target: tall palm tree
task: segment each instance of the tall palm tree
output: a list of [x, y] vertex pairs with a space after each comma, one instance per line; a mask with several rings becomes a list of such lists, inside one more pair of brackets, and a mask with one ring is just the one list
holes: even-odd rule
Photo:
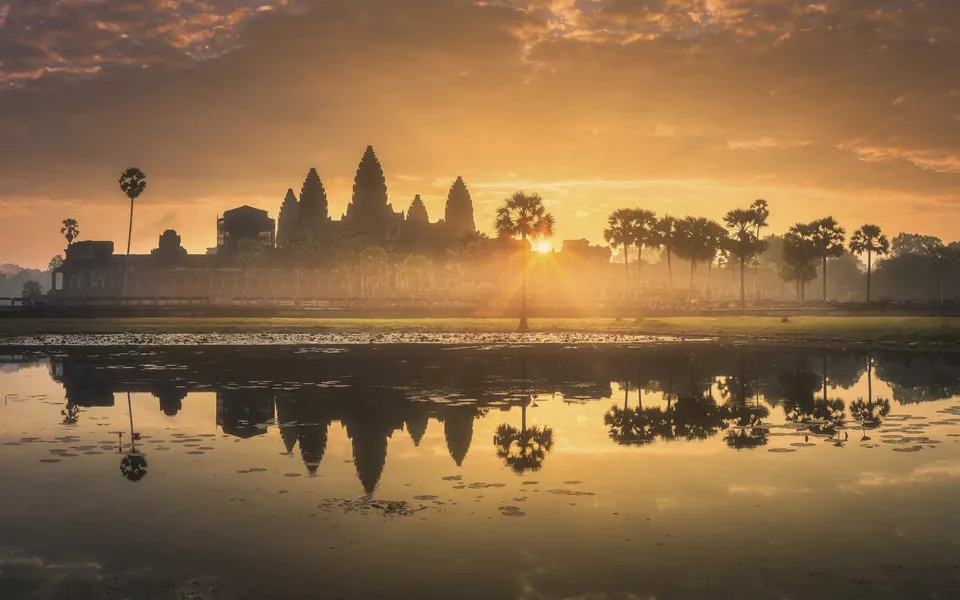
[[813, 230], [811, 224], [797, 223], [791, 227], [783, 239], [783, 254], [785, 266], [781, 275], [786, 281], [796, 281], [798, 302], [805, 299], [806, 284], [816, 278], [815, 261], [818, 255], [813, 240]]
[[65, 237], [68, 243], [69, 247], [79, 235], [79, 223], [73, 218], [67, 218], [62, 221], [63, 226], [60, 231]]
[[886, 236], [882, 232], [879, 226], [870, 224], [866, 224], [854, 232], [850, 239], [849, 246], [850, 251], [858, 255], [867, 254], [867, 303], [869, 306], [870, 301], [872, 266], [872, 259], [873, 255], [882, 256], [888, 253], [890, 248], [889, 242]]
[[119, 185], [121, 190], [130, 200], [130, 214], [128, 232], [128, 240], [124, 270], [123, 289], [123, 296], [126, 296], [127, 283], [129, 266], [129, 257], [131, 248], [132, 232], [132, 225], [135, 199], [141, 195], [147, 186], [146, 175], [138, 168], [133, 167], [125, 170], [122, 174], [119, 180]]
[[713, 265], [718, 255], [726, 249], [728, 241], [727, 231], [724, 226], [715, 221], [711, 220], [708, 223], [706, 235], [706, 245], [704, 249], [704, 253], [703, 260], [707, 261], [708, 270], [707, 285], [707, 297], [711, 297], [711, 278]]
[[769, 212], [768, 203], [765, 199], [756, 199], [750, 206], [750, 210], [753, 214], [754, 219], [753, 223], [756, 230], [756, 236], [758, 239], [762, 239], [761, 232], [762, 228], [768, 225]]
[[822, 286], [823, 300], [827, 301], [827, 257], [838, 257], [844, 254], [845, 230], [838, 224], [832, 216], [814, 221], [809, 224], [810, 230], [810, 237], [815, 249], [822, 260]]
[[676, 234], [677, 240], [676, 253], [683, 258], [689, 259], [691, 264], [690, 277], [690, 284], [688, 300], [692, 304], [695, 282], [696, 266], [699, 261], [712, 260], [713, 254], [711, 242], [711, 233], [713, 229], [710, 220], [704, 217], [688, 216], [676, 223]]
[[642, 290], [642, 251], [645, 246], [655, 243], [657, 219], [654, 211], [638, 208], [630, 211], [630, 237], [637, 248], [638, 254], [637, 265], [638, 263], [638, 295]]
[[662, 248], [666, 252], [668, 271], [668, 299], [672, 308], [673, 300], [672, 255], [676, 252], [678, 240], [676, 233], [676, 218], [669, 215], [666, 215], [658, 220], [651, 240], [648, 244], [648, 247], [657, 248]]
[[496, 212], [495, 229], [499, 237], [520, 238], [525, 242], [523, 250], [523, 263], [521, 269], [522, 282], [520, 320], [519, 331], [525, 331], [529, 329], [527, 320], [526, 299], [527, 267], [529, 250], [526, 246], [526, 242], [549, 238], [554, 235], [555, 217], [547, 211], [539, 194], [528, 195], [521, 191], [514, 194], [503, 202]]
[[629, 248], [634, 242], [633, 233], [633, 218], [632, 211], [628, 209], [618, 209], [611, 214], [608, 219], [608, 226], [604, 231], [604, 238], [607, 242], [615, 247], [621, 247], [624, 254], [624, 260], [626, 272], [625, 289], [629, 289], [629, 259], [628, 254]]
[[[763, 239], [761, 234], [762, 228], [767, 227], [770, 213], [767, 200], [763, 199], [757, 199], [749, 206], [754, 215], [754, 223], [756, 230], [756, 234], [758, 241]], [[758, 261], [754, 269], [753, 290], [755, 296], [760, 266]]]
[[760, 240], [755, 232], [756, 228], [756, 213], [750, 209], [735, 209], [728, 212], [723, 219], [730, 233], [729, 251], [738, 258], [740, 277], [740, 299], [741, 309], [745, 309], [745, 270], [746, 262], [761, 253], [766, 245]]

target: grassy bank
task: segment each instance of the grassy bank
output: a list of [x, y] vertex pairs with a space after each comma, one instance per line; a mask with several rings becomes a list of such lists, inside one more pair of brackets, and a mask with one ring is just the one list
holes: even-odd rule
[[[845, 317], [816, 316], [791, 318], [789, 323], [782, 323], [780, 317], [724, 316], [720, 317], [688, 317], [617, 320], [605, 318], [581, 319], [530, 319], [531, 328], [536, 331], [567, 332], [598, 332], [730, 338], [734, 339], [847, 341], [856, 342], [939, 343], [960, 344], [960, 317], [849, 316]], [[172, 318], [132, 319], [7, 319], [0, 322], [0, 338], [45, 334], [148, 333], [311, 333], [380, 332], [384, 333], [425, 332], [479, 332], [490, 333], [515, 331], [518, 322], [514, 319], [309, 319], [288, 318], [260, 319]]]

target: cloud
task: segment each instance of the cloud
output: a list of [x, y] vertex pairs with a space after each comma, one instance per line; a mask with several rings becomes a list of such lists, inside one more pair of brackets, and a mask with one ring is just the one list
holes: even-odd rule
[[[191, 250], [212, 245], [215, 212], [238, 203], [257, 201], [275, 214], [286, 188], [298, 189], [308, 168], [317, 167], [328, 186], [333, 214], [343, 212], [362, 148], [372, 143], [382, 160], [395, 207], [407, 206], [415, 193], [442, 199], [451, 176], [464, 175], [481, 211], [521, 185], [550, 196], [562, 237], [599, 239], [603, 213], [623, 204], [717, 217], [760, 192], [775, 204], [774, 226], [814, 217], [809, 211], [827, 211], [855, 222], [865, 219], [948, 237], [960, 227], [960, 92], [955, 75], [960, 64], [960, 9], [954, 3], [851, 0], [422, 0], [144, 0], [134, 12], [127, 0], [12, 0], [0, 12], [0, 204], [20, 206], [41, 198], [83, 220], [117, 209], [115, 231], [126, 231], [115, 181], [121, 169], [137, 164], [152, 181], [142, 204], [165, 207], [155, 217], [175, 208], [198, 207], [181, 232]], [[0, 254], [28, 253], [12, 236], [0, 236]], [[144, 232], [134, 246], [149, 249], [161, 231]], [[53, 253], [34, 244], [37, 265]], [[577, 219], [587, 202], [595, 218]], [[943, 218], [923, 220], [927, 206]], [[481, 227], [491, 215], [477, 214]]]
[[0, 84], [18, 85], [47, 76], [75, 76], [92, 75], [112, 66], [149, 67], [185, 57], [203, 59], [219, 56], [233, 48], [239, 33], [248, 20], [259, 13], [286, 5], [289, 0], [146, 0], [134, 3], [124, 0], [10, 0], [0, 11]]
[[924, 464], [902, 475], [895, 475], [887, 473], [870, 471], [860, 474], [850, 487], [857, 488], [872, 488], [902, 486], [947, 481], [960, 477], [960, 462], [945, 460]]

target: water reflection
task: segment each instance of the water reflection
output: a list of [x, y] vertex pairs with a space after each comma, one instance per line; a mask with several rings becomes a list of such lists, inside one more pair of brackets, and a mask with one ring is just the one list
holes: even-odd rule
[[[464, 575], [492, 579], [463, 597], [560, 598], [591, 590], [589, 597], [700, 598], [711, 597], [824, 598], [856, 596], [859, 584], [842, 585], [827, 571], [848, 572], [863, 564], [900, 564], [927, 547], [941, 554], [951, 549], [960, 447], [960, 407], [953, 406], [953, 390], [960, 389], [960, 356], [678, 345], [656, 347], [353, 347], [346, 349], [99, 349], [24, 357], [0, 372], [0, 385], [13, 381], [16, 365], [49, 364], [50, 378], [33, 368], [58, 393], [32, 398], [29, 377], [15, 395], [7, 388], [0, 435], [11, 451], [0, 463], [39, 490], [19, 513], [0, 514], [0, 526], [22, 545], [46, 531], [32, 518], [50, 495], [73, 494], [63, 521], [84, 535], [50, 534], [52, 546], [63, 541], [100, 552], [97, 529], [141, 527], [161, 549], [144, 549], [165, 559], [198, 546], [185, 564], [225, 552], [223, 572], [257, 572], [255, 563], [236, 569], [252, 531], [277, 558], [251, 587], [294, 598], [276, 576], [302, 559], [305, 581], [323, 569], [333, 597], [391, 597], [375, 578], [346, 586], [344, 572], [363, 573], [370, 566], [406, 573], [383, 581], [416, 598], [415, 590], [397, 583], [422, 568], [421, 558], [444, 563], [415, 589], [438, 585], [436, 597], [458, 597]], [[106, 514], [110, 515], [85, 529], [77, 515]], [[171, 533], [179, 527], [197, 531], [188, 543]], [[823, 548], [822, 531], [847, 532]], [[884, 592], [860, 597], [922, 597]], [[111, 505], [111, 494], [129, 502]]]
[[[872, 397], [874, 377], [884, 381], [901, 404], [947, 397], [960, 387], [960, 359], [952, 355], [933, 355], [727, 348], [706, 345], [697, 347], [611, 348], [500, 348], [447, 350], [382, 347], [333, 352], [271, 349], [270, 355], [242, 349], [97, 353], [77, 351], [51, 357], [51, 374], [66, 390], [66, 406], [61, 412], [63, 425], [77, 425], [85, 408], [111, 406], [117, 393], [150, 392], [164, 415], [175, 418], [192, 391], [215, 391], [217, 425], [225, 435], [249, 440], [277, 427], [286, 454], [299, 454], [307, 476], [316, 476], [325, 456], [330, 426], [338, 422], [346, 429], [358, 478], [365, 493], [374, 493], [388, 461], [388, 439], [404, 430], [418, 448], [431, 419], [441, 423], [450, 459], [461, 468], [472, 449], [475, 421], [494, 409], [520, 408], [519, 422], [502, 422], [493, 434], [493, 450], [507, 468], [518, 474], [540, 470], [557, 441], [553, 428], [527, 424], [527, 409], [536, 410], [535, 398], [559, 395], [569, 402], [604, 401], [619, 387], [623, 397], [601, 416], [611, 442], [642, 448], [659, 442], [700, 441], [721, 435], [726, 447], [740, 451], [768, 448], [772, 435], [771, 408], [780, 410], [783, 423], [804, 436], [803, 448], [817, 438], [841, 447], [849, 440], [848, 423], [857, 424], [860, 442], [867, 442], [892, 411], [889, 399]], [[128, 479], [140, 480], [148, 465], [133, 439], [122, 469]], [[867, 386], [866, 398], [842, 399], [865, 375]], [[645, 396], [655, 401], [645, 406]]]

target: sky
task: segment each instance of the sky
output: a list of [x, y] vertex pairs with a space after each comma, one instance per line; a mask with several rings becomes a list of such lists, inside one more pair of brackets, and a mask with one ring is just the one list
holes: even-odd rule
[[457, 176], [463, 176], [474, 198], [478, 229], [491, 233], [495, 206], [515, 190], [540, 193], [557, 219], [557, 241], [585, 237], [600, 244], [607, 215], [617, 207], [641, 207], [678, 216], [693, 214], [720, 219], [726, 211], [764, 197], [770, 202], [772, 232], [831, 214], [850, 232], [869, 221], [889, 232], [907, 231], [960, 239], [960, 152], [960, 4], [953, 0], [172, 0], [0, 0], [0, 261], [40, 268], [65, 247], [59, 224], [67, 216], [79, 220], [82, 239], [112, 240], [124, 251], [129, 205], [116, 184], [123, 169], [134, 165], [147, 173], [149, 187], [137, 203], [133, 229], [133, 252], [149, 252], [165, 229], [176, 229], [191, 253], [215, 245], [217, 214], [241, 204], [257, 206], [276, 216], [287, 188], [298, 190], [311, 166], [322, 176], [335, 218], [345, 212], [358, 162], [367, 144], [373, 145], [384, 168], [393, 208], [406, 210], [415, 194], [421, 194], [432, 220], [442, 217], [446, 193]]

